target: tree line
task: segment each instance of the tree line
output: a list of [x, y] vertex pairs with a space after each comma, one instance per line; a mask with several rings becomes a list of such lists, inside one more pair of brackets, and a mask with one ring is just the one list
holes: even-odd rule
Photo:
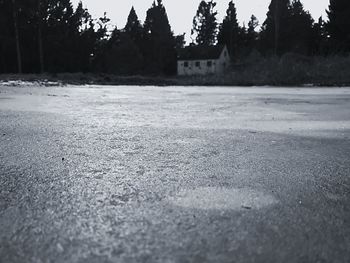
[[[0, 73], [87, 72], [99, 72], [126, 75], [135, 74], [171, 75], [176, 73], [177, 50], [185, 46], [185, 35], [174, 35], [169, 22], [166, 10], [161, 0], [154, 1], [147, 12], [145, 21], [141, 23], [133, 7], [123, 28], [115, 28], [110, 32], [110, 20], [105, 13], [103, 17], [94, 20], [81, 1], [75, 9], [70, 0], [0, 0]], [[216, 0], [202, 0], [199, 5], [193, 20], [191, 35], [191, 45], [205, 45], [226, 44], [234, 61], [243, 60], [255, 51], [265, 56], [280, 56], [289, 52], [297, 53], [309, 56], [328, 56], [334, 54], [348, 54], [350, 50], [350, 0], [330, 0], [326, 21], [321, 17], [315, 22], [300, 0], [271, 0], [265, 21], [261, 25], [253, 14], [247, 25], [238, 23], [236, 6], [233, 1], [229, 2], [225, 17], [221, 23], [217, 20]]]

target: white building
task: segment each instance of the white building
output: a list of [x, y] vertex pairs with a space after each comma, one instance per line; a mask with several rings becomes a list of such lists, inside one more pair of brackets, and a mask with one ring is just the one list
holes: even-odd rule
[[223, 74], [230, 65], [230, 57], [226, 45], [217, 45], [215, 46], [189, 46], [179, 50], [178, 55], [177, 67], [178, 75], [183, 76], [196, 75], [219, 74]]

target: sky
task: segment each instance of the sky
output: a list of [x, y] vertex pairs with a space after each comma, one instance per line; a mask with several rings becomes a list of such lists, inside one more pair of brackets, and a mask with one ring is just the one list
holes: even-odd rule
[[[123, 28], [126, 23], [127, 17], [132, 6], [134, 6], [138, 16], [142, 23], [144, 22], [147, 9], [152, 6], [153, 0], [82, 0], [84, 7], [87, 8], [94, 18], [102, 17], [104, 12], [107, 12], [107, 16], [111, 19], [112, 23], [119, 28]], [[170, 23], [175, 34], [179, 34], [186, 33], [186, 39], [189, 40], [189, 36], [192, 25], [192, 21], [201, 0], [163, 0], [163, 3], [167, 11]], [[245, 22], [247, 24], [252, 14], [256, 16], [261, 24], [264, 22], [268, 8], [268, 6], [271, 0], [234, 0], [237, 10], [238, 19], [241, 24]], [[316, 20], [322, 15], [325, 20], [327, 18], [325, 11], [328, 8], [329, 0], [300, 0], [304, 5], [305, 9], [309, 11], [315, 20]], [[228, 6], [229, 0], [217, 0], [218, 21], [221, 22]], [[76, 6], [79, 0], [72, 0], [73, 4]]]

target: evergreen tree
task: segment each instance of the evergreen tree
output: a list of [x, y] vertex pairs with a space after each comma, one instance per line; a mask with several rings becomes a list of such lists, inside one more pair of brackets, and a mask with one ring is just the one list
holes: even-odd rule
[[12, 11], [12, 2], [5, 0], [0, 0], [0, 72], [2, 73], [13, 72], [17, 71], [17, 64], [15, 63], [16, 59], [16, 54], [14, 32], [14, 27]]
[[70, 0], [48, 0], [46, 21], [45, 26], [45, 36], [44, 51], [46, 55], [45, 58], [45, 62], [50, 72], [71, 72], [75, 70], [73, 66], [74, 62], [74, 51], [72, 48], [72, 38], [79, 32], [74, 21], [74, 11]]
[[104, 72], [116, 74], [128, 75], [140, 73], [142, 68], [143, 62], [142, 55], [140, 49], [142, 38], [142, 27], [139, 21], [136, 13], [133, 6], [128, 17], [126, 25], [123, 30], [114, 29], [111, 36], [106, 45], [104, 55], [102, 59], [102, 68], [100, 64], [100, 67]]
[[212, 0], [208, 2], [202, 0], [199, 5], [196, 15], [193, 20], [193, 28], [190, 34], [196, 38], [194, 42], [198, 45], [213, 45], [216, 43], [217, 29], [218, 25], [216, 15], [217, 17], [217, 12], [214, 10], [216, 6], [216, 2]]
[[92, 61], [95, 51], [95, 47], [98, 40], [97, 35], [94, 29], [95, 24], [93, 22], [92, 18], [87, 9], [83, 8], [82, 2], [79, 3], [72, 18], [72, 27], [77, 31], [74, 35], [73, 44], [73, 48], [75, 51], [75, 60], [74, 71], [79, 71], [86, 72], [91, 70], [91, 65]]
[[259, 26], [259, 22], [257, 18], [253, 15], [252, 15], [249, 22], [248, 23], [248, 31], [253, 32], [257, 32], [255, 31], [258, 26]]
[[326, 28], [329, 35], [331, 44], [336, 51], [341, 51], [350, 52], [350, 18], [349, 20], [350, 12], [350, 0], [330, 0], [329, 10], [327, 12], [329, 20], [330, 21], [326, 24]]
[[108, 29], [110, 25], [110, 18], [107, 17], [107, 13], [105, 12], [104, 11], [103, 17], [100, 17], [97, 22], [98, 27], [97, 31], [98, 39], [103, 40], [107, 40], [109, 35], [109, 31]]
[[174, 74], [176, 71], [176, 43], [171, 28], [165, 8], [162, 3], [162, 0], [157, 0], [157, 3], [153, 2], [152, 6], [147, 12], [146, 21], [145, 19], [144, 28], [143, 53], [145, 60], [145, 69], [151, 73], [157, 73]]
[[46, 6], [46, 0], [35, 0], [36, 2], [35, 17], [34, 21], [36, 26], [37, 32], [38, 53], [39, 59], [39, 72], [42, 73], [45, 71], [44, 56], [43, 37], [43, 25], [45, 22], [44, 18], [44, 14], [45, 10], [44, 9]]
[[281, 55], [287, 52], [294, 52], [308, 55], [316, 53], [317, 48], [315, 43], [317, 36], [314, 26], [314, 22], [309, 12], [305, 11], [302, 3], [298, 0], [293, 0], [291, 4], [289, 0], [272, 0], [269, 9], [266, 20], [265, 20], [260, 37], [262, 51], [266, 53], [273, 50], [273, 53], [277, 55]]
[[281, 55], [288, 50], [289, 40], [290, 36], [288, 35], [289, 23], [291, 14], [290, 13], [290, 0], [272, 0], [269, 6], [269, 10], [267, 14], [267, 18], [263, 24], [261, 34], [261, 47], [263, 52], [267, 53], [272, 51], [275, 55]]
[[44, 20], [44, 42], [45, 62], [47, 69], [51, 72], [74, 72], [81, 71], [85, 72], [90, 70], [91, 59], [92, 59], [96, 49], [97, 41], [101, 35], [104, 35], [105, 28], [101, 29], [101, 27], [95, 32], [94, 28], [95, 26], [90, 15], [87, 10], [83, 8], [82, 3], [79, 3], [75, 11], [70, 0], [47, 0], [47, 5], [45, 9]]
[[124, 30], [137, 45], [140, 45], [140, 43], [142, 39], [142, 31], [143, 29], [141, 24], [139, 20], [135, 10], [134, 7], [132, 7], [129, 14], [126, 25], [125, 24]]
[[311, 48], [312, 48], [312, 55], [321, 55], [326, 53], [327, 37], [327, 35], [325, 27], [326, 24], [322, 17], [323, 16], [319, 17], [318, 22], [314, 23], [313, 28], [313, 40]]
[[122, 30], [115, 29], [112, 34], [111, 38], [108, 40], [106, 50], [102, 59], [102, 71], [109, 73], [124, 75], [134, 75], [140, 73], [142, 69], [142, 62], [143, 62], [141, 53], [138, 47], [134, 41], [128, 33]]
[[39, 72], [38, 61], [37, 35], [36, 20], [36, 16], [38, 0], [16, 0], [14, 1], [7, 1], [11, 3], [11, 10], [6, 10], [11, 16], [11, 24], [6, 24], [6, 26], [10, 26], [12, 32], [13, 42], [13, 47], [16, 51], [16, 55], [12, 57], [12, 60], [16, 61], [17, 65], [16, 70], [11, 70], [14, 72]]
[[92, 18], [87, 9], [84, 8], [82, 2], [80, 1], [72, 17], [72, 19], [71, 23], [73, 28], [76, 29], [81, 30], [83, 31], [88, 29], [91, 25]]
[[256, 33], [256, 29], [259, 25], [259, 22], [257, 18], [253, 15], [252, 15], [249, 22], [248, 21], [248, 26], [246, 40], [246, 44], [250, 51], [256, 47], [256, 43], [259, 35], [257, 31]]
[[22, 56], [20, 40], [19, 25], [18, 13], [20, 9], [19, 6], [18, 2], [16, 0], [12, 0], [12, 6], [13, 24], [14, 32], [16, 47], [17, 65], [17, 67], [18, 73], [22, 73]]
[[175, 36], [176, 46], [177, 51], [179, 49], [180, 49], [184, 48], [186, 43], [185, 38], [185, 32], [184, 34]]
[[110, 40], [109, 37], [109, 31], [108, 29], [110, 25], [110, 20], [107, 16], [106, 12], [104, 12], [104, 15], [98, 19], [96, 23], [98, 28], [97, 27], [96, 34], [96, 40], [95, 51], [93, 54], [93, 63], [92, 61], [94, 71], [102, 72], [106, 72], [107, 71], [107, 67], [105, 62], [104, 62], [106, 57], [108, 57], [108, 54], [110, 46], [111, 40], [118, 30], [116, 27], [112, 33]]
[[231, 59], [235, 60], [239, 60], [245, 57], [251, 53], [253, 48], [255, 48], [258, 37], [258, 34], [255, 30], [259, 23], [256, 17], [252, 15], [247, 28], [244, 23], [243, 26], [239, 26], [237, 19], [236, 9], [234, 3], [231, 1], [228, 8], [226, 12], [227, 14], [220, 26], [220, 30], [218, 36], [218, 44], [226, 44], [228, 48], [231, 55]]
[[293, 0], [290, 9], [290, 20], [288, 29], [290, 30], [288, 35], [290, 36], [289, 39], [290, 51], [307, 55], [313, 53], [313, 49], [314, 33], [313, 24], [314, 22], [309, 12], [305, 11], [303, 6], [300, 0]]
[[39, 59], [39, 53], [37, 37], [37, 10], [38, 0], [31, 0], [21, 1], [17, 0], [19, 5], [20, 10], [18, 13], [19, 24], [20, 38], [22, 43], [26, 43], [21, 45], [22, 60], [23, 70], [25, 73], [30, 72], [40, 72]]
[[236, 10], [235, 5], [232, 0], [231, 2], [230, 0], [229, 6], [226, 12], [226, 15], [221, 25], [220, 26], [218, 36], [218, 43], [220, 44], [224, 44], [227, 46], [232, 59], [238, 53], [238, 49], [241, 47], [242, 43], [242, 37], [241, 33], [242, 33], [241, 29], [238, 23]]
[[130, 41], [132, 42], [131, 47], [136, 56], [130, 58], [130, 64], [132, 64], [133, 71], [141, 72], [140, 71], [143, 66], [143, 57], [142, 53], [143, 37], [143, 28], [139, 20], [135, 10], [134, 7], [132, 7], [129, 14], [126, 25], [125, 25], [124, 29], [124, 33], [128, 35], [123, 38], [126, 42]]

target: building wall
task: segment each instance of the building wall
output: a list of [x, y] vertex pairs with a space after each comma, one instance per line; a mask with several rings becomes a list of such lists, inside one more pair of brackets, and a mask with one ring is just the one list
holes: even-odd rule
[[[215, 74], [217, 71], [217, 60], [190, 60], [188, 61], [178, 61], [178, 75], [198, 75]], [[185, 63], [189, 63], [188, 64], [186, 68]], [[208, 63], [211, 63], [211, 66], [208, 66]]]
[[230, 67], [231, 61], [227, 48], [225, 47], [222, 52], [218, 60], [217, 69], [218, 74], [222, 74]]
[[[183, 76], [196, 75], [219, 74], [223, 74], [230, 64], [230, 58], [228, 54], [227, 48], [225, 47], [222, 52], [219, 58], [215, 60], [179, 60], [177, 65], [178, 71], [178, 75]], [[211, 66], [208, 65], [208, 63], [211, 63]], [[187, 63], [187, 67], [186, 68], [185, 63]]]

